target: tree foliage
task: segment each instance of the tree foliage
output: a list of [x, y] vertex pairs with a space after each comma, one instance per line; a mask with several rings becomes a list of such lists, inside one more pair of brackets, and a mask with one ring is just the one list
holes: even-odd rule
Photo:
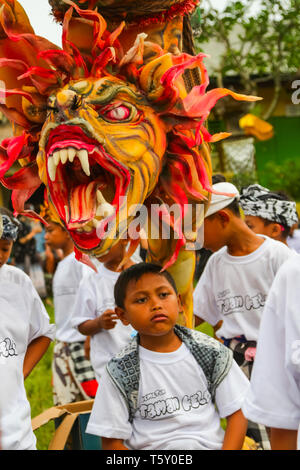
[[268, 161], [264, 169], [260, 174], [260, 183], [271, 190], [277, 190], [279, 189], [284, 191], [292, 197], [295, 201], [300, 201], [300, 180], [299, 176], [300, 172], [300, 159], [289, 159], [284, 161], [279, 164], [272, 161]]
[[300, 62], [300, 0], [241, 0], [237, 1], [229, 0], [224, 10], [220, 12], [213, 5], [213, 0], [203, 0], [201, 5], [192, 18], [192, 23], [197, 50], [205, 50], [205, 43], [213, 39], [224, 47], [223, 51], [220, 55], [219, 63], [214, 72], [218, 80], [218, 85], [222, 85], [223, 78], [229, 74], [238, 75], [244, 88], [247, 93], [255, 94], [258, 83], [272, 79], [274, 83], [274, 96], [269, 108], [262, 117], [266, 119], [271, 115], [277, 103], [282, 81], [285, 74], [290, 74], [299, 70]]

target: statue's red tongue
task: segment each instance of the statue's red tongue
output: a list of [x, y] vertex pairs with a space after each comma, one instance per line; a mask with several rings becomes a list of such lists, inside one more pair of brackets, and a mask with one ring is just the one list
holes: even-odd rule
[[74, 227], [73, 224], [77, 225], [81, 222], [86, 222], [90, 220], [95, 217], [96, 211], [96, 192], [97, 186], [95, 182], [91, 182], [87, 184], [82, 184], [77, 186], [72, 189], [70, 194], [69, 209], [69, 213], [68, 228]]

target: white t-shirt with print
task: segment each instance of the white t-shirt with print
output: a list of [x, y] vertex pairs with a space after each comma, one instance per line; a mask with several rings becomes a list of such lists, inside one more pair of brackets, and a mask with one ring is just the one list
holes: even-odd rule
[[[251, 378], [251, 385], [243, 407], [243, 411], [247, 418], [271, 427], [295, 430], [299, 429], [300, 421], [300, 282], [300, 256], [296, 255], [282, 266], [277, 275], [270, 291], [264, 311], [260, 329], [255, 361]], [[300, 442], [300, 433], [297, 440]]]
[[35, 339], [41, 336], [45, 336], [54, 339], [55, 333], [55, 326], [50, 324], [48, 315], [41, 300], [30, 279], [22, 270], [11, 266], [5, 265], [0, 268], [0, 376], [1, 380], [0, 393], [0, 436], [1, 450], [34, 450], [36, 446], [36, 439], [31, 426], [31, 412], [24, 385], [23, 370], [23, 362], [28, 345]]
[[[83, 278], [79, 286], [78, 292], [75, 303], [72, 322], [73, 327], [77, 327], [82, 323], [88, 320], [93, 320], [103, 314], [106, 310], [115, 308], [114, 293], [114, 287], [120, 273], [106, 269], [102, 263], [98, 263], [97, 266], [98, 273], [94, 272]], [[90, 359], [97, 378], [99, 380], [107, 362], [120, 350], [129, 342], [134, 331], [130, 325], [124, 326], [120, 320], [116, 320], [117, 322], [114, 328], [109, 330], [103, 329], [99, 332], [91, 337], [90, 348]]]
[[53, 277], [53, 294], [56, 329], [56, 339], [60, 341], [70, 343], [80, 341], [85, 341], [86, 336], [82, 335], [79, 331], [72, 326], [72, 316], [74, 304], [81, 279], [86, 275], [92, 272], [92, 269], [80, 262], [76, 260], [74, 253], [71, 253], [58, 263], [56, 270]]
[[169, 353], [160, 353], [151, 351], [139, 346], [140, 368], [140, 380], [138, 396], [138, 408], [135, 414], [132, 424], [128, 420], [128, 409], [124, 399], [111, 379], [106, 369], [103, 374], [101, 386], [98, 390], [86, 432], [103, 437], [120, 439], [124, 440], [124, 445], [130, 449], [162, 449], [167, 450], [178, 449], [182, 450], [203, 449], [221, 449], [224, 437], [224, 432], [220, 425], [220, 417], [226, 417], [240, 409], [250, 383], [234, 361], [228, 374], [217, 388], [216, 393], [217, 412], [207, 388], [207, 381], [203, 371], [183, 342], [176, 351]]
[[222, 248], [211, 256], [199, 281], [194, 291], [194, 314], [214, 326], [221, 320], [224, 322], [221, 327], [216, 333], [218, 337], [231, 338], [242, 335], [248, 340], [257, 341], [260, 322], [267, 295], [276, 274], [281, 265], [292, 256], [297, 256], [285, 244], [260, 234], [265, 240], [261, 246], [249, 255], [243, 256], [233, 256], [228, 253], [227, 247]]

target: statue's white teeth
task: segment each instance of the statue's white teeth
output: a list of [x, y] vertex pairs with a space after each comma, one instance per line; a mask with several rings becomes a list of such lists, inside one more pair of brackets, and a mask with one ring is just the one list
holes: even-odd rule
[[67, 162], [68, 158], [68, 149], [62, 149], [60, 152], [60, 159], [63, 165], [64, 164]]
[[84, 232], [89, 233], [93, 231], [93, 223], [92, 225], [89, 221], [89, 223], [83, 226], [82, 228]]
[[68, 155], [68, 160], [71, 162], [73, 162], [76, 155], [76, 151], [75, 149], [70, 147], [70, 148], [67, 149]]
[[53, 183], [55, 180], [56, 174], [56, 170], [57, 166], [56, 165], [53, 157], [49, 157], [48, 160], [47, 164], [48, 168], [48, 173], [51, 180]]
[[97, 208], [96, 212], [96, 216], [107, 217], [112, 215], [115, 213], [115, 209], [114, 206], [107, 202], [104, 197], [100, 190], [97, 190], [96, 197], [97, 195], [97, 201], [99, 205]]
[[60, 161], [60, 151], [57, 151], [53, 153], [53, 157], [56, 167], [57, 167]]
[[52, 155], [48, 157], [48, 172], [51, 180], [55, 182], [56, 169], [60, 162], [65, 165], [69, 160], [72, 164], [76, 156], [79, 158], [83, 172], [88, 176], [90, 176], [89, 154], [87, 150], [83, 149], [78, 150], [74, 148], [70, 147], [59, 150], [54, 151]]
[[90, 233], [94, 230], [98, 228], [101, 223], [103, 219], [112, 215], [115, 214], [115, 207], [107, 202], [104, 197], [100, 190], [97, 190], [96, 194], [98, 206], [94, 218], [84, 225], [82, 225], [75, 230], [81, 233]]
[[81, 163], [82, 168], [84, 172], [87, 176], [90, 176], [90, 168], [89, 163], [88, 154], [87, 150], [83, 149], [78, 151], [77, 152], [77, 156], [79, 159]]

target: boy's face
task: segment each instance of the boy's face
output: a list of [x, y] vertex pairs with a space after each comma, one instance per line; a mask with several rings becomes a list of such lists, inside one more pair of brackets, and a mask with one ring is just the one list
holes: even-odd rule
[[168, 333], [173, 328], [177, 321], [179, 312], [182, 308], [180, 299], [172, 286], [164, 276], [151, 273], [143, 275], [137, 282], [133, 281], [128, 284], [123, 309], [117, 307], [116, 311], [125, 325], [131, 324], [133, 328], [139, 332], [140, 336], [162, 336]]
[[223, 238], [223, 226], [220, 219], [217, 214], [214, 214], [204, 219], [204, 248], [208, 249], [214, 252], [217, 251], [221, 248], [226, 244]]
[[12, 250], [13, 244], [13, 242], [8, 240], [0, 239], [0, 268], [5, 264], [6, 264], [10, 256]]
[[265, 231], [267, 228], [267, 226], [265, 226], [263, 219], [257, 216], [245, 215], [245, 222], [250, 229], [254, 232], [260, 234], [266, 234]]
[[48, 245], [53, 249], [59, 249], [63, 247], [69, 239], [70, 238], [67, 232], [58, 224], [50, 221], [48, 227], [45, 228], [45, 240], [47, 244]]
[[[275, 223], [271, 223], [266, 225], [261, 217], [246, 215], [245, 218], [245, 222], [250, 229], [257, 234], [267, 235], [268, 236], [272, 238], [276, 238], [277, 232], [278, 231], [279, 235], [281, 230], [280, 225]], [[278, 227], [277, 231], [273, 229], [276, 228]]]

